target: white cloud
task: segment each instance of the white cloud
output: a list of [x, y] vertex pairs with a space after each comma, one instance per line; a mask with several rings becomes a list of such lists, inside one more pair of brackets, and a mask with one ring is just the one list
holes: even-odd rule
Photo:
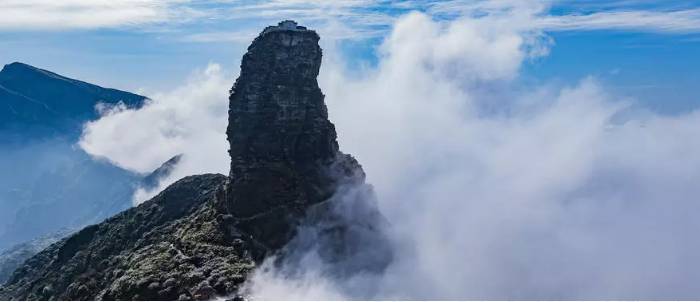
[[211, 64], [204, 70], [194, 73], [184, 85], [169, 92], [153, 94], [153, 100], [138, 110], [117, 107], [103, 115], [99, 120], [87, 123], [79, 145], [91, 155], [106, 158], [120, 167], [142, 173], [150, 172], [175, 155], [185, 154], [169, 177], [163, 180], [160, 187], [152, 191], [138, 190], [134, 202], [139, 203], [156, 194], [166, 186], [185, 176], [204, 173], [228, 173], [228, 144], [225, 138], [225, 131], [227, 123], [228, 89], [235, 77], [223, 73], [219, 65]]
[[[305, 277], [288, 278], [274, 269], [260, 270], [248, 285], [255, 299], [524, 299], [690, 299], [700, 296], [696, 286], [700, 263], [691, 251], [700, 245], [693, 232], [700, 224], [694, 215], [700, 208], [696, 200], [700, 190], [695, 183], [700, 175], [700, 142], [691, 139], [699, 129], [700, 112], [675, 117], [630, 115], [625, 120], [618, 119], [630, 106], [606, 93], [604, 87], [593, 79], [585, 79], [571, 87], [558, 88], [546, 87], [504, 95], [481, 91], [480, 86], [514, 77], [526, 54], [528, 39], [516, 39], [519, 43], [501, 43], [520, 33], [519, 26], [504, 28], [500, 22], [453, 21], [443, 25], [416, 13], [401, 19], [383, 46], [385, 52], [377, 69], [359, 78], [346, 76], [337, 63], [323, 66], [321, 82], [328, 101], [330, 114], [338, 129], [342, 149], [358, 157], [378, 192], [381, 210], [390, 220], [397, 259], [382, 275], [360, 275], [339, 279], [329, 276], [321, 264], [301, 266]], [[501, 107], [494, 113], [481, 109], [493, 101]], [[493, 30], [479, 26], [496, 26]]]
[[688, 9], [684, 10], [662, 12], [656, 11], [620, 11], [600, 12], [588, 14], [555, 16], [546, 16], [539, 20], [539, 25], [543, 28], [550, 31], [593, 30], [625, 30], [649, 32], [674, 33], [696, 33], [700, 32], [700, 9]]
[[251, 4], [231, 4], [216, 12], [210, 12], [206, 15], [219, 20], [231, 20], [238, 23], [248, 19], [240, 29], [225, 31], [207, 31], [188, 34], [183, 40], [193, 42], [239, 41], [244, 37], [250, 36], [252, 27], [274, 23], [283, 19], [293, 19], [319, 30], [325, 38], [340, 39], [364, 39], [386, 36], [398, 17], [410, 11], [422, 11], [432, 16], [447, 20], [459, 19], [463, 16], [470, 16], [472, 22], [502, 18], [502, 22], [512, 23], [530, 26], [522, 29], [532, 32], [615, 30], [675, 34], [700, 33], [700, 10], [692, 7], [667, 7], [660, 6], [656, 9], [638, 7], [629, 2], [617, 2], [613, 4], [592, 6], [579, 3], [560, 3], [571, 8], [566, 14], [551, 14], [550, 9], [557, 6], [557, 2], [541, 1], [417, 1], [393, 2], [367, 0], [331, 1], [312, 1], [277, 0], [255, 2]]
[[0, 30], [50, 30], [73, 29], [83, 29], [132, 26], [168, 21], [176, 17], [181, 18], [185, 10], [177, 10], [174, 5], [186, 2], [182, 0], [63, 0], [59, 1], [47, 0], [2, 0], [0, 4]]
[[228, 42], [243, 43], [247, 43], [256, 37], [260, 32], [251, 30], [249, 31], [228, 31], [208, 32], [192, 34], [183, 37], [182, 40], [188, 42]]
[[[390, 236], [397, 257], [383, 274], [354, 275], [341, 280], [324, 274], [322, 264], [302, 266], [303, 278], [288, 279], [273, 268], [258, 271], [247, 287], [259, 299], [698, 299], [697, 282], [700, 278], [700, 263], [693, 252], [700, 244], [694, 230], [700, 228], [699, 212], [700, 142], [695, 139], [700, 123], [699, 111], [678, 116], [638, 115], [631, 111], [629, 101], [620, 101], [591, 77], [567, 87], [533, 87], [527, 92], [510, 85], [526, 58], [546, 55], [551, 44], [542, 33], [536, 11], [527, 7], [485, 16], [471, 16], [439, 21], [417, 12], [400, 18], [380, 48], [379, 65], [374, 69], [345, 71], [345, 57], [326, 44], [320, 81], [343, 151], [356, 155], [377, 190], [381, 209], [391, 224]], [[227, 172], [225, 133], [226, 93], [234, 80], [210, 75], [196, 81], [163, 96], [142, 111], [119, 111], [90, 125], [82, 145], [93, 154], [105, 156], [123, 166], [146, 172], [176, 153], [195, 154], [197, 158], [177, 173]]]
[[[346, 39], [377, 37], [386, 34], [397, 17], [411, 10], [421, 11], [450, 20], [462, 16], [491, 17], [500, 15], [534, 17], [539, 21], [531, 24], [545, 31], [604, 30], [610, 29], [670, 33], [700, 33], [700, 9], [691, 6], [677, 7], [660, 5], [655, 9], [637, 7], [635, 2], [616, 2], [606, 5], [590, 5], [578, 3], [543, 1], [482, 1], [413, 1], [391, 2], [375, 0], [344, 0], [340, 1], [300, 0], [274, 0], [245, 2], [233, 1], [149, 0], [67, 0], [63, 1], [41, 0], [5, 0], [0, 3], [0, 30], [56, 30], [106, 28], [140, 29], [145, 26], [157, 24], [169, 29], [178, 28], [187, 32], [184, 40], [195, 42], [229, 41], [249, 34], [251, 30], [264, 23], [271, 23], [290, 18], [318, 28], [326, 28], [329, 23], [336, 22], [344, 24], [342, 32], [329, 31], [324, 34]], [[237, 25], [238, 30], [205, 30], [208, 26], [195, 29], [179, 28], [184, 22], [191, 25], [220, 24], [229, 22]], [[563, 15], [549, 14], [549, 8], [557, 5], [585, 8], [586, 13], [578, 13], [575, 9]]]
[[[700, 9], [691, 7], [675, 7], [671, 4], [667, 8], [661, 2], [656, 9], [646, 9], [638, 7], [639, 1], [609, 1], [598, 3], [535, 1], [509, 1], [443, 1], [431, 2], [426, 6], [426, 10], [433, 15], [462, 16], [466, 15], [477, 16], [488, 16], [511, 15], [532, 16], [536, 21], [531, 24], [544, 31], [579, 31], [602, 30], [621, 30], [664, 33], [700, 33]], [[553, 6], [560, 6], [569, 7], [569, 12], [562, 14], [553, 14], [548, 11]], [[576, 11], [579, 7], [584, 9], [585, 13]]]

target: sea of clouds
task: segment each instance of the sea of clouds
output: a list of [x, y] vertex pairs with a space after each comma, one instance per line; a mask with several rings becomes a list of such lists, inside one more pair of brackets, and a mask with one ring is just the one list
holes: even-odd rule
[[[697, 256], [700, 204], [700, 139], [700, 113], [694, 111], [669, 117], [638, 109], [633, 99], [610, 94], [600, 81], [590, 76], [568, 86], [546, 85], [525, 88], [515, 84], [522, 66], [530, 60], [545, 59], [554, 42], [537, 28], [537, 11], [516, 8], [497, 15], [438, 20], [419, 12], [410, 13], [398, 19], [377, 50], [378, 65], [352, 69], [333, 41], [323, 41], [324, 61], [319, 79], [343, 151], [357, 157], [375, 188], [380, 209], [390, 224], [388, 231], [395, 260], [382, 273], [362, 273], [340, 278], [326, 276], [323, 262], [308, 261], [292, 279], [268, 266], [254, 274], [245, 288], [255, 299], [697, 299], [700, 295], [700, 260]], [[182, 176], [208, 172], [228, 173], [227, 143], [225, 139], [228, 91], [236, 76], [212, 64], [172, 91], [151, 96], [154, 100], [141, 110], [111, 108], [101, 119], [87, 124], [80, 146], [92, 155], [106, 158], [122, 167], [141, 172], [150, 171], [174, 155], [184, 153], [183, 161], [156, 191], [141, 191], [134, 197], [137, 204]]]

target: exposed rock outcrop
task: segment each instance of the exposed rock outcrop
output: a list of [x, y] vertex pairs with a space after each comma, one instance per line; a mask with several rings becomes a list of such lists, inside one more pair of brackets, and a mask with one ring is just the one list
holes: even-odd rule
[[229, 122], [227, 133], [230, 144], [231, 167], [230, 172], [231, 183], [228, 189], [226, 209], [238, 220], [237, 227], [256, 238], [265, 248], [273, 250], [280, 248], [292, 237], [295, 224], [305, 214], [308, 207], [330, 198], [339, 182], [364, 182], [364, 172], [352, 157], [339, 152], [334, 125], [329, 120], [324, 98], [317, 82], [321, 61], [322, 51], [318, 44], [319, 37], [315, 32], [302, 27], [291, 21], [284, 21], [278, 26], [266, 28], [260, 36], [256, 38], [243, 57], [240, 76], [235, 83], [230, 97]]
[[[360, 255], [370, 267], [341, 265], [340, 274], [346, 269], [382, 269], [391, 256], [382, 246], [381, 216], [374, 206], [372, 188], [364, 183], [365, 174], [355, 159], [339, 151], [334, 125], [329, 121], [323, 95], [316, 81], [321, 62], [321, 51], [316, 33], [287, 20], [277, 26], [266, 28], [252, 44], [243, 58], [240, 75], [231, 92], [227, 134], [230, 144], [231, 166], [230, 175], [203, 175], [187, 177], [175, 183], [151, 200], [97, 225], [91, 226], [52, 246], [27, 261], [0, 291], [0, 299], [174, 300], [209, 299], [234, 295], [250, 271], [270, 254], [279, 255], [278, 259], [293, 258], [308, 247], [320, 249], [324, 260], [341, 264]], [[295, 236], [300, 226], [313, 229], [314, 240], [310, 246], [306, 236]]]

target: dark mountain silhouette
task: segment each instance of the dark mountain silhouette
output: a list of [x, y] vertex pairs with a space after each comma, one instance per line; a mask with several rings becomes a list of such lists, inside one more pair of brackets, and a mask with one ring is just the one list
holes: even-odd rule
[[142, 187], [147, 190], [153, 190], [157, 188], [161, 181], [172, 173], [172, 172], [182, 159], [183, 155], [182, 153], [171, 158], [165, 162], [159, 167], [144, 177], [141, 182]]
[[131, 108], [143, 106], [146, 97], [123, 91], [102, 87], [61, 76], [52, 72], [21, 63], [16, 62], [4, 66], [0, 74], [0, 134], [6, 136], [10, 135], [16, 137], [22, 135], [25, 139], [27, 133], [31, 133], [31, 138], [37, 137], [66, 136], [73, 138], [79, 136], [84, 122], [98, 118], [98, 113], [94, 107], [98, 104], [115, 105], [121, 102], [126, 106]]

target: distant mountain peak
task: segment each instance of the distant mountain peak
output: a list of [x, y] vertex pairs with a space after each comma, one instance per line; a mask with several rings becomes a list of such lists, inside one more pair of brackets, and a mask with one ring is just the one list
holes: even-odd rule
[[35, 67], [25, 63], [19, 62], [11, 62], [13, 63], [6, 64], [0, 72], [1, 73], [13, 72], [25, 70], [35, 71], [42, 70]]
[[15, 77], [25, 78], [30, 77], [44, 77], [48, 79], [63, 81], [79, 85], [89, 85], [97, 87], [102, 88], [102, 87], [77, 80], [62, 76], [53, 72], [39, 68], [35, 67], [31, 65], [19, 62], [14, 62], [4, 66], [0, 73], [0, 81], [4, 78]]
[[36, 69], [36, 68], [30, 65], [20, 62], [11, 62], [13, 63], [6, 64], [0, 71], [0, 73], [15, 72], [13, 71], [24, 70], [29, 70]]
[[[0, 73], [0, 136], [3, 131], [20, 137], [32, 137], [36, 135], [51, 136], [65, 136], [75, 139], [79, 136], [83, 123], [100, 117], [94, 106], [100, 103], [112, 104], [123, 103], [128, 107], [135, 108], [142, 106], [146, 97], [128, 92], [103, 87], [63, 76], [50, 71], [19, 62], [14, 62], [4, 66]], [[25, 135], [27, 130], [37, 130], [33, 131], [33, 135]]]
[[[88, 89], [95, 90], [112, 90], [119, 91], [112, 88], [107, 88], [93, 84], [71, 78], [43, 69], [21, 62], [15, 62], [8, 64], [6, 64], [0, 72], [0, 82], [5, 82], [11, 79], [19, 79], [23, 80], [40, 79], [62, 81]], [[127, 92], [121, 91], [121, 92], [133, 95], [142, 98], [146, 98], [146, 97]]]
[[141, 184], [145, 189], [150, 190], [156, 189], [159, 184], [159, 182], [170, 175], [181, 160], [184, 154], [179, 154], [174, 156], [165, 162], [159, 167], [147, 175], [142, 179]]
[[41, 69], [25, 63], [19, 62], [11, 62], [13, 63], [6, 64], [0, 72], [3, 73], [23, 72], [24, 71], [34, 72], [45, 73], [50, 73], [55, 75], [54, 73]]

